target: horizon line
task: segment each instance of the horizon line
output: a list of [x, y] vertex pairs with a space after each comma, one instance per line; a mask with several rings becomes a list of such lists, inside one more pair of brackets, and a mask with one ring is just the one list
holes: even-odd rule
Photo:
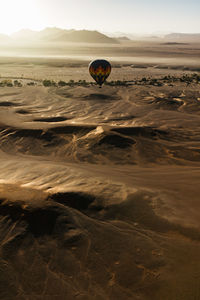
[[77, 28], [66, 28], [54, 26], [48, 26], [40, 29], [25, 28], [25, 27], [13, 32], [9, 33], [4, 33], [0, 31], [0, 34], [7, 36], [10, 36], [21, 31], [25, 30], [35, 32], [40, 32], [46, 29], [54, 29], [52, 28], [63, 30], [70, 31], [68, 30], [81, 31], [96, 31], [105, 34], [118, 34], [116, 33], [123, 34], [140, 36], [148, 35], [146, 36], [152, 35], [156, 35], [161, 36], [159, 35], [178, 34], [191, 34], [196, 35], [200, 34], [200, 32], [178, 32], [173, 31], [149, 32], [138, 32], [112, 31], [103, 31], [96, 29]]

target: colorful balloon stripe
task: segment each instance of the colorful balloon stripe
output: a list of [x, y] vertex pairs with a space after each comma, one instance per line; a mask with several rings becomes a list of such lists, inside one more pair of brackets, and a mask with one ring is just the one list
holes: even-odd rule
[[105, 60], [96, 60], [92, 62], [91, 62], [89, 66], [89, 70], [90, 74], [97, 83], [101, 86], [105, 81], [107, 79], [111, 72], [111, 66], [109, 62]]

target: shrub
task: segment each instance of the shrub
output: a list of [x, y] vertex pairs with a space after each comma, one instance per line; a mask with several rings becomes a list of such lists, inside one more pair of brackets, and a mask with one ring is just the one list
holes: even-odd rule
[[22, 83], [17, 80], [14, 80], [14, 86], [17, 87], [22, 87]]
[[43, 84], [45, 87], [56, 86], [56, 82], [55, 82], [52, 80], [43, 80]]
[[68, 84], [64, 81], [59, 81], [58, 84], [58, 86], [66, 86]]
[[73, 81], [75, 80], [69, 80], [68, 84], [71, 86], [72, 84], [73, 86], [75, 82]]
[[34, 86], [35, 84], [35, 82], [28, 82], [27, 85], [30, 86]]
[[13, 87], [13, 85], [12, 80], [6, 79], [2, 81], [1, 80], [0, 86], [5, 87], [5, 86], [9, 87]]

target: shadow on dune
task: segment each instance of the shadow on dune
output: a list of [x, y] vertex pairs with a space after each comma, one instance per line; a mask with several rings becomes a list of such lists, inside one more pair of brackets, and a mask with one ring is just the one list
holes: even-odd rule
[[48, 206], [40, 208], [24, 209], [22, 204], [18, 203], [4, 203], [4, 200], [1, 199], [0, 202], [1, 211], [0, 209], [0, 215], [9, 218], [14, 222], [25, 222], [26, 226], [25, 226], [27, 231], [37, 237], [45, 235], [51, 235], [55, 226], [59, 213], [55, 207]]
[[19, 106], [20, 104], [7, 101], [3, 101], [5, 102], [0, 102], [0, 107], [3, 106], [1, 107], [6, 107]]
[[16, 113], [24, 115], [26, 114], [30, 114], [32, 113], [27, 110], [23, 109], [18, 109], [20, 110], [16, 110]]
[[93, 93], [88, 95], [87, 95], [83, 97], [83, 99], [88, 100], [117, 100], [120, 98], [118, 97], [115, 95], [115, 96], [103, 94]]
[[62, 117], [49, 117], [47, 118], [42, 118], [34, 119], [34, 121], [39, 122], [62, 122], [67, 120], [70, 118]]
[[74, 192], [68, 192], [64, 193], [60, 193], [54, 194], [50, 196], [50, 199], [54, 201], [73, 208], [83, 212], [85, 210], [90, 206], [90, 204], [94, 202], [96, 197], [92, 195], [84, 193], [78, 192], [80, 193]]
[[135, 141], [133, 139], [126, 137], [114, 134], [114, 132], [112, 133], [107, 133], [100, 138], [96, 144], [94, 144], [92, 148], [94, 149], [99, 146], [105, 145], [112, 146], [114, 147], [123, 149], [129, 147], [134, 144], [135, 144]]
[[75, 134], [73, 133], [81, 134], [85, 134], [96, 128], [96, 126], [90, 125], [68, 125], [64, 126], [61, 126], [52, 128], [49, 130], [57, 134]]

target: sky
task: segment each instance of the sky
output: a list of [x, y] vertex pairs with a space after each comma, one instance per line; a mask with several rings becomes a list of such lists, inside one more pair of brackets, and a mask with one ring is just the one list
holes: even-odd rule
[[200, 8], [200, 0], [170, 0], [166, 1], [162, 0], [75, 0], [0, 0], [0, 33], [10, 34], [24, 28], [28, 28], [34, 30], [41, 30], [47, 27], [58, 27], [68, 29], [80, 29], [97, 30], [103, 32], [117, 32], [145, 34], [177, 32], [192, 33], [200, 33], [200, 20], [199, 16]]

